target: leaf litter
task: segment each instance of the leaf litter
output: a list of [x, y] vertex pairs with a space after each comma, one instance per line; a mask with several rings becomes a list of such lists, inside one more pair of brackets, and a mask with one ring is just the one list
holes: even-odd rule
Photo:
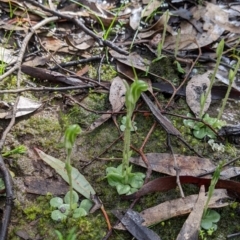
[[[92, 1], [70, 2], [58, 1], [54, 3], [50, 2], [44, 5], [28, 0], [24, 4], [13, 0], [9, 1], [1, 0], [3, 16], [0, 23], [2, 40], [1, 49], [2, 94], [6, 99], [11, 94], [10, 101], [15, 100], [15, 90], [23, 92], [14, 111], [9, 105], [9, 101], [2, 101], [1, 118], [20, 118], [24, 116], [31, 118], [39, 108], [46, 108], [46, 97], [59, 90], [64, 91], [70, 90], [65, 86], [73, 86], [80, 89], [69, 92], [74, 98], [78, 95], [77, 91], [90, 95], [91, 91], [95, 91], [99, 93], [108, 92], [110, 105], [103, 113], [98, 113], [88, 124], [85, 131], [87, 135], [107, 125], [107, 121], [112, 117], [117, 126], [119, 112], [124, 111], [124, 98], [125, 92], [124, 79], [134, 80], [136, 71], [139, 79], [145, 79], [148, 83], [150, 92], [156, 102], [156, 106], [149, 97], [144, 95], [142, 97], [149, 108], [140, 109], [136, 116], [141, 113], [154, 115], [167, 134], [186, 137], [185, 133], [181, 134], [179, 130], [181, 126], [176, 126], [166, 116], [161, 114], [165, 108], [179, 103], [173, 96], [186, 98], [189, 109], [198, 117], [200, 105], [200, 97], [208, 87], [208, 76], [216, 63], [216, 43], [223, 37], [226, 43], [222, 60], [216, 76], [217, 80], [211, 94], [204, 107], [204, 112], [210, 112], [215, 100], [223, 99], [227, 90], [228, 83], [228, 72], [236, 62], [233, 55], [237, 55], [239, 40], [239, 5], [223, 3], [223, 5], [206, 2], [202, 4], [195, 4], [183, 1], [174, 1], [170, 4], [163, 4], [159, 1], [132, 1], [128, 4], [109, 1]], [[208, 154], [203, 152], [204, 158], [179, 154], [175, 148], [176, 153], [142, 152], [142, 147], [137, 153], [142, 153], [140, 157], [134, 158], [130, 161], [143, 167], [148, 163], [152, 170], [174, 176], [167, 178], [162, 177], [161, 181], [165, 181], [166, 186], [159, 185], [158, 192], [176, 187], [176, 168], [180, 169], [179, 176], [182, 183], [190, 182], [200, 185], [209, 185], [209, 179], [195, 177], [214, 169], [220, 157], [216, 159], [208, 158]], [[172, 209], [171, 216], [160, 218], [159, 213], [150, 224], [146, 218], [143, 225], [148, 226], [182, 214], [191, 213], [176, 239], [196, 238], [201, 217], [201, 211], [204, 200], [204, 189], [197, 195], [187, 196], [183, 199], [193, 204], [185, 210], [182, 199], [175, 199], [157, 206], [157, 212], [165, 208]], [[174, 57], [187, 74], [175, 71], [178, 76], [162, 76], [160, 71], [149, 70], [153, 62], [166, 57]], [[30, 180], [26, 178], [25, 183], [29, 192], [37, 194], [45, 194], [50, 189], [54, 189], [54, 181], [49, 181], [49, 188], [43, 179]], [[128, 211], [121, 212], [120, 222], [131, 221], [133, 225], [127, 230], [139, 240], [138, 231], [145, 231], [159, 239], [155, 233], [150, 233], [148, 229], [144, 228], [130, 216], [139, 213]], [[226, 189], [233, 195], [239, 196], [238, 182], [220, 180], [217, 186]], [[90, 199], [90, 193], [96, 193], [89, 182], [74, 168], [76, 175], [81, 176], [78, 186], [88, 185], [86, 189], [78, 191], [86, 197]], [[238, 166], [224, 168], [220, 176], [227, 179], [239, 175]], [[110, 77], [111, 83], [102, 81], [103, 74], [110, 74], [111, 67], [104, 72], [103, 63], [116, 67], [117, 77]], [[237, 74], [230, 93], [230, 98], [240, 100], [238, 75]], [[149, 181], [135, 196], [143, 196], [154, 187]], [[40, 22], [43, 24], [35, 30], [34, 38], [28, 39], [27, 33]], [[64, 166], [53, 168], [65, 179]], [[157, 102], [161, 98], [155, 97], [155, 86], [162, 93], [163, 101]], [[57, 159], [38, 150], [43, 159]], [[50, 99], [63, 99], [65, 94], [57, 94]], [[48, 24], [47, 19], [53, 16], [60, 16]], [[42, 91], [42, 96], [33, 95], [38, 86], [38, 91]], [[239, 134], [239, 129], [235, 126], [236, 131], [233, 135], [236, 140]], [[221, 193], [219, 199], [229, 198], [229, 195]], [[8, 75], [11, 79], [13, 86], [6, 84]], [[13, 71], [17, 71], [16, 80], [10, 75]], [[166, 28], [166, 37], [163, 42], [163, 32]], [[166, 69], [175, 67], [172, 65], [163, 67]], [[17, 39], [17, 44], [13, 43], [13, 37]], [[191, 222], [196, 221], [193, 229]], [[4, 133], [1, 142], [5, 142]], [[158, 56], [161, 47], [162, 55]], [[55, 194], [59, 194], [63, 191], [56, 191]], [[3, 228], [2, 235], [7, 232]], [[92, 60], [98, 55], [98, 60]], [[34, 146], [29, 145], [29, 151]], [[222, 136], [229, 134], [225, 131]], [[227, 206], [226, 202], [220, 206]], [[205, 73], [198, 69], [203, 68]], [[200, 66], [195, 66], [197, 61]], [[36, 187], [40, 186], [37, 192]], [[187, 115], [186, 111], [182, 114]]]

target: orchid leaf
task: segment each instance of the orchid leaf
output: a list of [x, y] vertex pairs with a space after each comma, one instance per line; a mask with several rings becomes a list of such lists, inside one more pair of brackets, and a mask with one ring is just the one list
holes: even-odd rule
[[[72, 176], [73, 188], [79, 193], [85, 197], [85, 198], [90, 199], [90, 194], [95, 194], [95, 192], [91, 185], [90, 184], [86, 179], [77, 169], [73, 167], [72, 170]], [[58, 174], [68, 183], [69, 183], [67, 172], [65, 168], [65, 163], [60, 160], [55, 158], [51, 156], [46, 154], [40, 150], [36, 148], [35, 147], [36, 152], [37, 152], [41, 159], [51, 166], [51, 167], [55, 169]]]

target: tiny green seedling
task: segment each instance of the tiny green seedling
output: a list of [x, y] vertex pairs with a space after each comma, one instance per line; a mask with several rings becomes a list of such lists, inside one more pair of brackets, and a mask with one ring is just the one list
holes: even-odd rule
[[60, 231], [56, 230], [55, 231], [56, 235], [57, 233], [58, 240], [76, 240], [78, 235], [78, 234], [75, 233], [75, 227], [71, 229], [66, 237], [67, 238], [64, 238], [62, 233]]
[[[124, 137], [124, 141], [123, 158], [122, 163], [117, 168], [113, 167], [109, 167], [105, 170], [107, 175], [106, 177], [110, 186], [116, 187], [118, 194], [130, 194], [136, 191], [143, 185], [145, 174], [138, 172], [132, 174], [132, 166], [129, 166], [129, 160], [131, 156], [130, 145], [131, 129], [133, 128], [131, 119], [137, 102], [142, 92], [147, 90], [148, 88], [147, 84], [143, 81], [136, 78], [134, 82], [129, 86], [125, 81], [126, 90], [127, 88], [125, 99], [125, 104], [127, 109], [127, 113], [125, 123]], [[134, 71], [135, 75], [136, 77], [136, 73]]]
[[220, 174], [222, 167], [224, 163], [222, 161], [217, 167], [213, 175], [210, 186], [209, 187], [207, 199], [206, 203], [204, 207], [203, 215], [201, 223], [201, 228], [208, 230], [208, 235], [210, 231], [210, 233], [213, 233], [217, 228], [217, 223], [220, 219], [220, 217], [219, 213], [214, 210], [210, 209], [208, 209], [208, 205], [212, 196], [216, 185], [220, 176]]
[[234, 82], [234, 80], [238, 72], [240, 64], [240, 58], [236, 56], [234, 57], [237, 57], [238, 61], [234, 68], [234, 72], [232, 69], [230, 69], [228, 77], [229, 81], [229, 83], [227, 91], [222, 103], [222, 105], [217, 118], [219, 119], [221, 118], [226, 105], [226, 103], [228, 99], [230, 92], [232, 88], [232, 86]]
[[19, 154], [23, 154], [26, 153], [27, 149], [24, 145], [21, 145], [17, 147], [12, 150], [3, 152], [2, 155], [3, 157], [7, 157], [11, 155]]
[[210, 85], [207, 90], [206, 94], [202, 94], [200, 104], [200, 108], [201, 106], [199, 117], [202, 118], [204, 113], [203, 112], [205, 104], [212, 88], [213, 84], [214, 84], [216, 75], [220, 64], [223, 52], [224, 46], [224, 39], [222, 39], [218, 45], [216, 52], [217, 57], [217, 61], [212, 75], [211, 74]]
[[[184, 119], [183, 123], [184, 123], [185, 126], [187, 126], [193, 130], [193, 134], [196, 138], [201, 139], [207, 137], [211, 139], [215, 139], [216, 138], [216, 134], [207, 126], [202, 122], [197, 122], [193, 120], [189, 119]], [[219, 120], [216, 118], [212, 118], [207, 114], [205, 114], [203, 118], [203, 121], [211, 126], [214, 130], [218, 131], [219, 130], [224, 126], [226, 125], [226, 122], [221, 120]], [[191, 114], [187, 114], [187, 117], [192, 117], [192, 115]]]

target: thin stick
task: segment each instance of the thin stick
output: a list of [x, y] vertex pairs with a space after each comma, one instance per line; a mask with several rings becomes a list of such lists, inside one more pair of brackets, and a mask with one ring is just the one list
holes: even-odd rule
[[67, 15], [63, 13], [56, 11], [50, 9], [32, 0], [26, 0], [26, 2], [30, 3], [35, 6], [39, 7], [43, 10], [47, 12], [51, 13], [55, 16], [61, 17], [62, 18], [67, 19], [73, 22], [79, 27], [87, 34], [91, 36], [93, 38], [101, 45], [107, 46], [122, 54], [127, 55], [128, 55], [128, 52], [118, 47], [113, 43], [107, 40], [104, 40], [98, 37], [94, 32], [89, 29], [79, 20], [73, 16]]
[[36, 30], [50, 22], [54, 21], [58, 19], [58, 17], [48, 17], [50, 18], [46, 18], [32, 27], [30, 32], [27, 34], [22, 43], [22, 46], [19, 52], [19, 54], [15, 65], [5, 73], [4, 74], [0, 76], [0, 81], [7, 77], [8, 76], [15, 71], [18, 70], [22, 63], [22, 62], [27, 45], [29, 41], [35, 32]]
[[91, 85], [87, 85], [83, 86], [78, 86], [62, 87], [55, 87], [57, 88], [51, 87], [33, 87], [17, 89], [5, 90], [0, 90], [0, 94], [18, 93], [25, 92], [31, 92], [48, 91], [64, 91], [80, 89], [90, 88], [94, 87]]
[[172, 154], [174, 162], [174, 169], [176, 172], [176, 182], [179, 188], [180, 192], [182, 198], [184, 198], [184, 193], [181, 185], [180, 178], [180, 171], [181, 171], [178, 164], [172, 148], [170, 140], [170, 134], [167, 134], [167, 143], [170, 150]]

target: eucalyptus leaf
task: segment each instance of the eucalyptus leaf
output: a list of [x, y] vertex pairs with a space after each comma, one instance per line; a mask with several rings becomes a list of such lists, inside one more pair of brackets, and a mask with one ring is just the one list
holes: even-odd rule
[[[81, 194], [86, 198], [91, 199], [90, 197], [90, 193], [95, 194], [95, 192], [91, 185], [90, 184], [85, 178], [76, 168], [72, 167], [72, 177], [73, 187], [77, 192]], [[54, 168], [59, 175], [68, 183], [69, 183], [69, 181], [67, 173], [65, 167], [65, 163], [62, 162], [62, 161], [51, 156], [46, 154], [40, 150], [36, 148], [35, 149], [42, 160], [46, 162], [48, 164], [53, 168]]]

